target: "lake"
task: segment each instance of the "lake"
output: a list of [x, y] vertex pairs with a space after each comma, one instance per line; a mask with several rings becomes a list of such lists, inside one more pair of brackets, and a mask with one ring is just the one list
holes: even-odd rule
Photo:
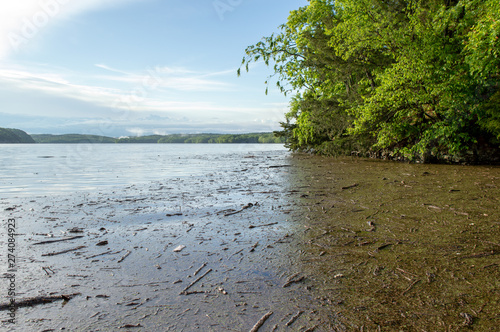
[[179, 177], [202, 176], [207, 173], [239, 167], [239, 162], [246, 156], [257, 154], [279, 159], [288, 155], [287, 149], [277, 144], [107, 144], [0, 144], [0, 194], [2, 198], [35, 196], [51, 194], [63, 194], [78, 191], [90, 191], [110, 189], [114, 187]]

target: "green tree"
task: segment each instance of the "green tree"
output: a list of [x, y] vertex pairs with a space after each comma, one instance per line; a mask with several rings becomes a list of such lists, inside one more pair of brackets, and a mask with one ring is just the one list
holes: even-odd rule
[[462, 0], [310, 0], [308, 5], [291, 12], [286, 24], [281, 26], [281, 31], [247, 48], [242, 64], [248, 70], [249, 63], [261, 60], [275, 69], [273, 77], [284, 94], [294, 93], [280, 136], [288, 137], [288, 146], [295, 150], [311, 150], [328, 154], [347, 153], [351, 151], [388, 152], [394, 157], [416, 159], [424, 157], [462, 159], [486, 145], [497, 149], [500, 136], [499, 93], [499, 21], [500, 5], [498, 1]]

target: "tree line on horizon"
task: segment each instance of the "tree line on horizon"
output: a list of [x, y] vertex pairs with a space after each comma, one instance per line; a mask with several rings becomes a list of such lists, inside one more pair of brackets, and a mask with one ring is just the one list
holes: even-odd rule
[[0, 128], [0, 144], [7, 143], [35, 143], [35, 142], [31, 136], [22, 130], [9, 128]]
[[500, 161], [500, 0], [309, 0], [309, 4], [291, 12], [286, 23], [280, 27], [280, 31], [247, 48], [238, 75], [252, 63], [262, 61], [275, 71], [265, 84], [273, 80], [284, 95], [292, 95], [289, 110], [278, 136], [286, 138], [288, 148], [298, 151], [311, 151], [327, 155], [357, 154], [408, 160], [441, 161]]
[[200, 143], [213, 144], [236, 143], [261, 143], [265, 144], [274, 143], [284, 144], [285, 138], [273, 136], [273, 133], [250, 133], [248, 134], [181, 134], [159, 135], [152, 135], [133, 137], [127, 137], [117, 138], [95, 135], [71, 134], [58, 135], [44, 134], [35, 134], [31, 135], [36, 143], [54, 144], [55, 143], [118, 143], [122, 144], [131, 143], [156, 143], [160, 144], [185, 143]]

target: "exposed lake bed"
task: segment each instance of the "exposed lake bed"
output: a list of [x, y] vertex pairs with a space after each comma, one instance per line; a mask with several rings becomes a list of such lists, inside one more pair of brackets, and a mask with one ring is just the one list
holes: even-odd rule
[[327, 161], [313, 157], [305, 157], [300, 177], [309, 172], [309, 177], [298, 180], [304, 185], [310, 185], [309, 193], [303, 198], [310, 210], [306, 215], [311, 231], [307, 233], [304, 250], [309, 259], [304, 259], [304, 270], [314, 270], [318, 284], [322, 284], [324, 292], [337, 304], [338, 319], [351, 329], [422, 331], [452, 331], [472, 329], [483, 330], [496, 330], [499, 320], [500, 284], [499, 280], [500, 222], [498, 208], [500, 171], [499, 167], [481, 167], [407, 164], [367, 160], [348, 159]]
[[53, 296], [54, 301], [19, 307], [16, 312], [16, 324], [2, 323], [3, 328], [40, 331], [45, 330], [97, 331], [101, 330], [248, 331], [262, 322], [261, 331], [405, 330], [450, 331], [471, 329], [488, 330], [498, 326], [500, 227], [498, 208], [500, 168], [435, 165], [416, 165], [350, 158], [338, 159], [261, 152], [245, 156], [201, 176], [184, 177], [125, 186], [112, 190], [0, 200], [0, 208], [5, 218], [15, 218], [17, 226], [17, 301]]

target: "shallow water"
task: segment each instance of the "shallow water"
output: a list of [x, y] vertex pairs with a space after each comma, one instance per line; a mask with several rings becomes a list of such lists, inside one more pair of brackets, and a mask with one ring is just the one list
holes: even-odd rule
[[[17, 224], [16, 253], [18, 268], [16, 276], [17, 300], [51, 294], [82, 293], [64, 305], [59, 302], [17, 309], [15, 326], [4, 322], [3, 327], [21, 331], [65, 328], [72, 331], [113, 330], [128, 325], [140, 324], [144, 330], [158, 330], [188, 331], [198, 328], [209, 331], [239, 330], [255, 323], [264, 308], [274, 299], [284, 300], [279, 285], [289, 269], [285, 266], [278, 271], [274, 259], [282, 259], [272, 253], [272, 244], [287, 234], [288, 225], [281, 198], [286, 187], [286, 167], [276, 167], [289, 164], [289, 154], [281, 150], [270, 151], [246, 150], [222, 154], [218, 157], [221, 164], [211, 164], [211, 170], [198, 175], [162, 179], [94, 191], [81, 191], [73, 194], [18, 197], [0, 200], [0, 210], [4, 218], [14, 218]], [[192, 291], [201, 292], [190, 295], [180, 295], [181, 291], [195, 279], [194, 273], [204, 262], [206, 266], [199, 274], [212, 270]], [[81, 229], [82, 238], [39, 245], [34, 243], [70, 237], [75, 227]], [[287, 300], [274, 311], [288, 312], [293, 303]], [[5, 250], [0, 250], [2, 273], [6, 270]], [[231, 214], [249, 203], [254, 204], [240, 213]], [[80, 248], [67, 253], [45, 256], [73, 248]], [[6, 238], [2, 238], [0, 248], [6, 248]], [[181, 252], [173, 252], [180, 245], [186, 246]], [[96, 246], [101, 241], [107, 241], [106, 246]]]
[[79, 191], [88, 191], [104, 190], [115, 187], [190, 176], [203, 176], [211, 172], [238, 167], [241, 159], [255, 152], [267, 152], [270, 157], [283, 156], [288, 153], [282, 145], [274, 144], [0, 144], [0, 197], [21, 196], [25, 197], [49, 194], [64, 194]]
[[[500, 253], [500, 168], [435, 165], [417, 165], [347, 158], [335, 159], [289, 154], [282, 151], [255, 151], [250, 154], [227, 153], [221, 158], [223, 165], [201, 175], [169, 178], [114, 186], [110, 189], [40, 197], [0, 199], [0, 214], [18, 221], [18, 300], [38, 295], [82, 293], [66, 303], [62, 301], [17, 309], [15, 331], [67, 328], [72, 331], [127, 330], [151, 331], [248, 331], [268, 311], [274, 312], [260, 330], [293, 331], [488, 331], [497, 329], [499, 318], [500, 274], [498, 257]], [[81, 227], [83, 238], [44, 245], [34, 245], [39, 241], [69, 237], [73, 227]], [[4, 271], [6, 240], [4, 236], [0, 241], [0, 271]], [[42, 255], [80, 246], [85, 248], [53, 256]], [[183, 289], [205, 273], [204, 277], [189, 289], [190, 295], [181, 294]], [[181, 252], [173, 252], [180, 244], [186, 247]], [[104, 239], [109, 243], [104, 246], [95, 246]], [[2, 328], [13, 328], [4, 322]]]

